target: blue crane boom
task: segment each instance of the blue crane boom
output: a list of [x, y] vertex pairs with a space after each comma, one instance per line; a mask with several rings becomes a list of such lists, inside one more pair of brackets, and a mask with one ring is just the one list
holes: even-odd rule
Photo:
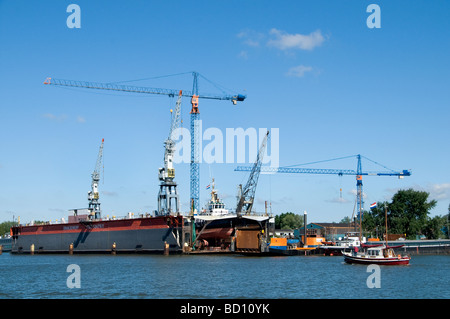
[[[319, 169], [303, 168], [281, 167], [261, 167], [261, 172], [266, 173], [294, 173], [315, 174], [319, 174], [344, 175], [352, 175], [383, 176], [396, 176], [401, 177], [406, 176], [410, 176], [411, 172], [408, 170], [404, 170], [400, 172], [363, 172], [359, 173], [355, 170], [347, 169]], [[251, 167], [245, 166], [237, 166], [235, 171], [242, 171], [247, 172], [251, 171]]]
[[[341, 176], [346, 175], [355, 175], [357, 182], [357, 204], [359, 209], [360, 223], [363, 209], [363, 205], [362, 176], [397, 176], [401, 178], [412, 175], [410, 170], [395, 171], [388, 169], [387, 171], [371, 172], [362, 171], [361, 159], [362, 155], [358, 154], [359, 155], [348, 156], [342, 158], [357, 157], [357, 170], [345, 169], [325, 169], [305, 168], [283, 167], [260, 167], [260, 173], [291, 173], [314, 174], [332, 174]], [[247, 172], [252, 170], [252, 166], [237, 166], [234, 171]], [[386, 168], [386, 167], [365, 157], [363, 157], [373, 162]]]
[[[182, 96], [191, 98], [192, 103], [190, 132], [191, 136], [191, 152], [190, 175], [190, 197], [192, 209], [199, 211], [199, 206], [200, 200], [199, 196], [200, 174], [199, 166], [200, 158], [200, 153], [198, 141], [200, 137], [199, 126], [200, 113], [198, 107], [198, 99], [230, 100], [234, 105], [246, 99], [246, 95], [240, 94], [224, 94], [220, 95], [214, 94], [203, 94], [199, 95], [198, 90], [198, 72], [192, 72], [193, 78], [193, 87], [192, 91], [182, 91]], [[148, 94], [167, 95], [165, 96], [174, 97], [178, 95], [181, 90], [175, 89], [154, 88], [146, 87], [125, 85], [121, 84], [93, 82], [72, 80], [58, 79], [48, 77], [43, 83], [47, 85], [51, 85], [93, 89]]]
[[[44, 84], [51, 85], [72, 87], [105, 90], [120, 91], [134, 93], [156, 94], [161, 95], [168, 95], [166, 96], [174, 97], [178, 95], [179, 91], [178, 89], [172, 89], [156, 88], [126, 85], [110, 83], [106, 83], [83, 81], [62, 79], [58, 79], [49, 77], [44, 82]], [[206, 99], [229, 100], [236, 104], [236, 102], [245, 100], [246, 96], [242, 94], [228, 95], [203, 94], [198, 96], [198, 98]], [[187, 97], [191, 97], [196, 94], [192, 91], [183, 91], [182, 96]]]

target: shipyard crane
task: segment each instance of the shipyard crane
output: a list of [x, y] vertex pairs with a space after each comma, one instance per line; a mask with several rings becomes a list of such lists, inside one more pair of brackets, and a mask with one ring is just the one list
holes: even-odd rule
[[[230, 95], [228, 94], [219, 95], [213, 94], [198, 94], [198, 77], [201, 76], [198, 72], [192, 72], [193, 78], [193, 87], [192, 91], [183, 91], [182, 96], [191, 98], [192, 108], [190, 112], [191, 116], [190, 130], [191, 138], [191, 151], [190, 174], [190, 200], [193, 205], [193, 210], [199, 211], [199, 206], [200, 198], [199, 193], [200, 177], [199, 166], [200, 160], [199, 139], [201, 138], [199, 130], [199, 124], [200, 114], [198, 106], [198, 99], [230, 100], [235, 105], [240, 101], [244, 101], [247, 95], [239, 94]], [[43, 83], [47, 85], [51, 85], [93, 89], [103, 90], [118, 91], [136, 93], [166, 95], [170, 97], [174, 97], [178, 94], [178, 90], [172, 89], [141, 87], [126, 85], [111, 83], [105, 83], [57, 79], [49, 77]]]
[[[371, 172], [362, 171], [362, 166], [361, 161], [362, 155], [361, 154], [328, 160], [325, 161], [329, 161], [353, 157], [357, 158], [357, 170], [345, 169], [324, 169], [306, 168], [284, 167], [261, 167], [260, 171], [267, 173], [291, 173], [314, 174], [332, 174], [341, 176], [346, 175], [352, 175], [356, 176], [357, 186], [357, 203], [360, 217], [361, 217], [363, 209], [363, 187], [362, 176], [396, 176], [400, 178], [411, 175], [411, 171], [407, 170], [397, 171], [391, 170], [380, 164], [365, 157], [364, 158], [389, 170], [385, 171]], [[244, 166], [238, 166], [235, 171], [247, 172], [252, 170], [252, 167]], [[324, 160], [319, 162], [325, 162]], [[361, 218], [359, 219], [361, 223]]]
[[101, 212], [99, 198], [98, 186], [100, 179], [100, 173], [103, 154], [104, 139], [102, 139], [96, 163], [95, 168], [91, 176], [92, 178], [91, 189], [88, 193], [88, 199], [89, 205], [88, 209], [89, 211], [89, 215], [91, 219], [97, 219], [101, 218]]
[[236, 214], [239, 218], [243, 214], [248, 214], [251, 212], [253, 205], [256, 189], [259, 177], [261, 170], [261, 166], [267, 143], [267, 139], [270, 131], [267, 131], [266, 135], [265, 135], [260, 147], [256, 160], [254, 164], [251, 168], [249, 178], [244, 188], [242, 190], [242, 185], [239, 185], [239, 198], [236, 209]]
[[[164, 167], [159, 169], [158, 177], [161, 182], [158, 197], [158, 209], [157, 213], [161, 215], [165, 215], [180, 211], [179, 210], [179, 197], [177, 191], [177, 185], [174, 181], [175, 174], [175, 170], [173, 166], [173, 161], [175, 150], [175, 142], [173, 136], [174, 132], [180, 127], [181, 117], [180, 115], [181, 111], [181, 107], [182, 91], [180, 90], [176, 104], [175, 111], [171, 110], [172, 116], [168, 137], [164, 143], [165, 147], [164, 160]], [[174, 208], [171, 201], [175, 201]]]

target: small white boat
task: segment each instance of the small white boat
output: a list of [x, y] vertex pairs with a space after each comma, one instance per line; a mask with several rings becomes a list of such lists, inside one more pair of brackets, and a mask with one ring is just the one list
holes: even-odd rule
[[402, 255], [395, 253], [394, 248], [399, 248], [404, 245], [394, 247], [385, 245], [384, 244], [372, 246], [363, 244], [361, 248], [355, 247], [349, 252], [343, 251], [342, 253], [344, 257], [345, 262], [353, 264], [366, 264], [389, 265], [408, 265], [411, 258], [410, 256]]

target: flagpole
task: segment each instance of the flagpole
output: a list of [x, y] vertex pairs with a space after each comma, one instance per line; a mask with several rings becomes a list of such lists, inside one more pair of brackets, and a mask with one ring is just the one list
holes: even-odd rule
[[385, 202], [385, 236], [386, 236], [385, 240], [386, 244], [386, 249], [388, 245], [388, 237], [387, 222], [387, 206]]

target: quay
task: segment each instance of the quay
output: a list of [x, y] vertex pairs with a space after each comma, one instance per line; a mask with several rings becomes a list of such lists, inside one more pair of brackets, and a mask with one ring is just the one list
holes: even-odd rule
[[[450, 239], [440, 239], [438, 240], [414, 240], [392, 241], [388, 241], [388, 246], [398, 246], [403, 245], [402, 247], [394, 249], [397, 252], [402, 252], [411, 256], [418, 255], [450, 255]], [[298, 256], [319, 255], [325, 255], [330, 256], [330, 255], [326, 248], [321, 248], [322, 245], [318, 245], [313, 247], [301, 247], [289, 248], [282, 250], [271, 250], [272, 254], [267, 254], [270, 255]], [[340, 254], [335, 254], [335, 256], [340, 256]]]
[[388, 241], [388, 245], [394, 246], [399, 245], [404, 245], [403, 247], [395, 249], [397, 250], [395, 251], [404, 252], [411, 255], [441, 255], [450, 254], [450, 239], [429, 240], [426, 239], [422, 240], [416, 240]]

